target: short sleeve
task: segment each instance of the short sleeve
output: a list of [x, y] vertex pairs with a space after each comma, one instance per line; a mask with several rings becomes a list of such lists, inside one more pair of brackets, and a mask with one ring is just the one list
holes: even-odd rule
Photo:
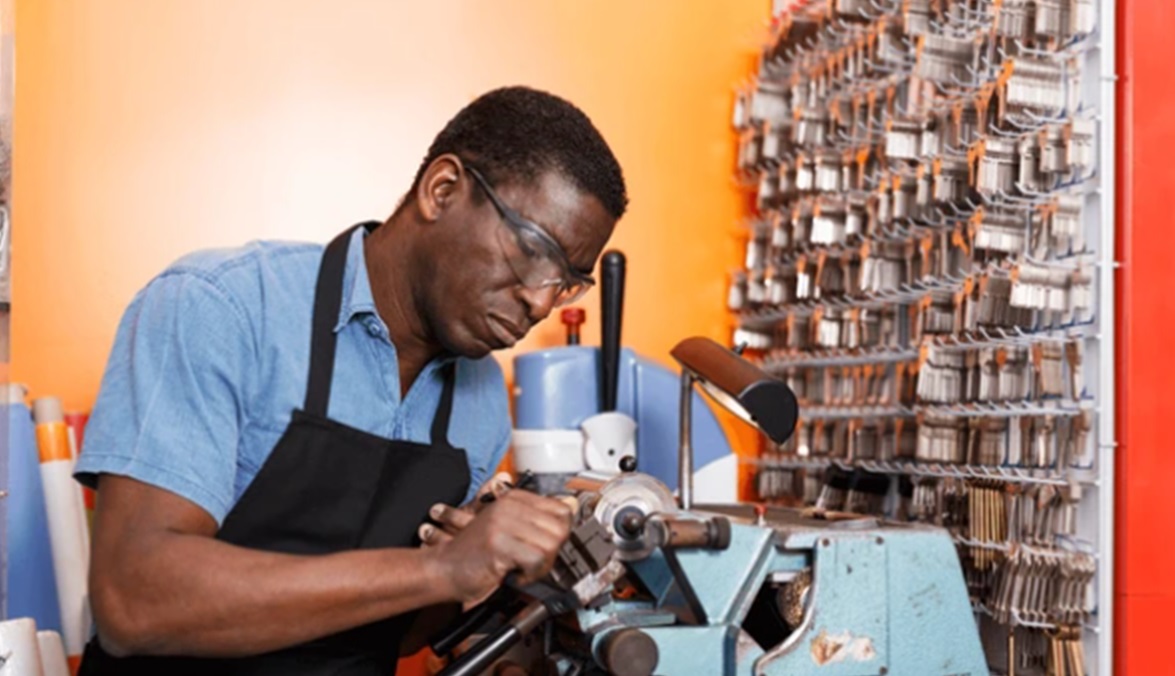
[[107, 473], [130, 477], [173, 493], [198, 505], [221, 523], [233, 503], [239, 438], [244, 416], [248, 374], [252, 372], [256, 352], [244, 310], [212, 279], [190, 272], [173, 272], [154, 279], [131, 303], [121, 321], [87, 430], [84, 448], [74, 472], [79, 482], [94, 487], [100, 474]]
[[[463, 423], [461, 431], [466, 450], [470, 455], [471, 478], [467, 501], [473, 498], [477, 491], [499, 468], [511, 443], [512, 429], [506, 384], [501, 368], [493, 357], [487, 357], [462, 363], [463, 368], [459, 375], [459, 383], [474, 394], [468, 401], [459, 397], [455, 404], [468, 405], [467, 409], [455, 413], [460, 415]], [[465, 410], [477, 413], [475, 415], [463, 414]]]

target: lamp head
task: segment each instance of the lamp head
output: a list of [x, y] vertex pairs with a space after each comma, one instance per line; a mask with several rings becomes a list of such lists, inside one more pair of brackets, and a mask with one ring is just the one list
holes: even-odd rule
[[744, 421], [756, 427], [778, 445], [784, 442], [793, 434], [798, 416], [798, 405], [794, 394], [784, 382], [767, 374], [759, 368], [734, 352], [707, 338], [693, 337], [682, 341], [671, 350], [671, 355], [695, 380], [710, 397]]

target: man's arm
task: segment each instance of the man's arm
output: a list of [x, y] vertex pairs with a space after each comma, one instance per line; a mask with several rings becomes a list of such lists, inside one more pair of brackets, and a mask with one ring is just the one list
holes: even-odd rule
[[560, 503], [536, 496], [511, 494], [485, 510], [460, 536], [440, 547], [357, 551], [321, 556], [299, 556], [250, 550], [213, 539], [218, 525], [209, 514], [184, 498], [129, 478], [102, 474], [96, 517], [90, 585], [98, 634], [105, 649], [115, 655], [178, 655], [234, 657], [272, 651], [425, 606], [476, 599], [499, 584], [507, 572], [520, 568], [530, 580], [545, 576], [570, 528], [570, 511]]

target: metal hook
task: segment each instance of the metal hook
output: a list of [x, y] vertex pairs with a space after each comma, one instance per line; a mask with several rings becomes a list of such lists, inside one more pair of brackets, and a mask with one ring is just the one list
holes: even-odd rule
[[1019, 39], [1017, 38], [1012, 41], [1017, 47], [1019, 55], [1048, 60], [1054, 62], [1070, 58], [1074, 55], [1067, 54], [1060, 50], [1038, 50], [1027, 46]]
[[1029, 109], [1025, 109], [1021, 112], [1031, 120], [1042, 125], [1053, 123], [1060, 123], [1067, 122], [1070, 117], [1066, 108], [1062, 106], [1061, 108], [1057, 109], [1057, 113], [1053, 116], [1049, 117], [1038, 115]]

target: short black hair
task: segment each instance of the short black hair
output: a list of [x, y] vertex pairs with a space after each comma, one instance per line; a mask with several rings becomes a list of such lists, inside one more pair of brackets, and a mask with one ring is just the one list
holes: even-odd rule
[[628, 200], [621, 168], [611, 150], [585, 113], [569, 102], [555, 95], [527, 87], [514, 86], [497, 89], [483, 94], [460, 111], [435, 138], [417, 172], [410, 195], [414, 195], [427, 168], [438, 156], [450, 153], [473, 165], [493, 183], [534, 180], [547, 171], [557, 171], [580, 189], [598, 198], [607, 211], [618, 220], [626, 210]]

